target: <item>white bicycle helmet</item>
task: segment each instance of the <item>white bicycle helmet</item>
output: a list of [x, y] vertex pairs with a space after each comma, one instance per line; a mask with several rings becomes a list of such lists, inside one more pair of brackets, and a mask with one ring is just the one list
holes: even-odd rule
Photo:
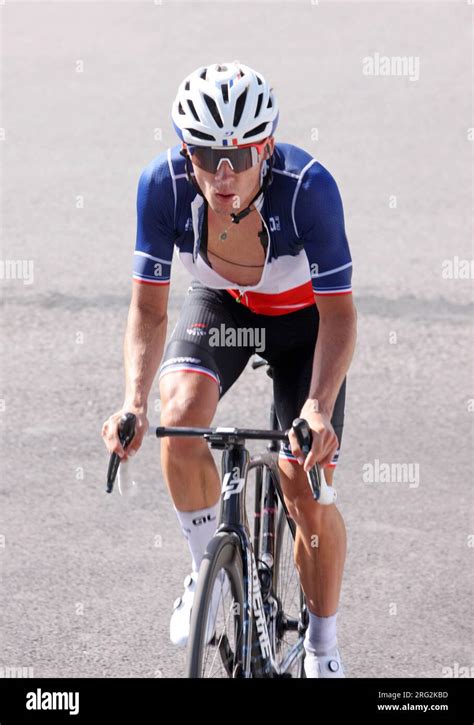
[[258, 142], [272, 135], [277, 127], [279, 111], [275, 96], [262, 75], [237, 61], [229, 63], [215, 64], [201, 67], [190, 74], [181, 84], [172, 107], [172, 120], [175, 129], [182, 141], [189, 145], [210, 146], [230, 146]]

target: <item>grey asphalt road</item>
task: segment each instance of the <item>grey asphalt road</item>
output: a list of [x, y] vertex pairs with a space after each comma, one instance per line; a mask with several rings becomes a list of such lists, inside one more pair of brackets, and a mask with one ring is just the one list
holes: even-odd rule
[[[359, 313], [359, 343], [349, 376], [345, 434], [336, 483], [348, 533], [348, 555], [339, 616], [339, 642], [349, 677], [438, 677], [467, 666], [474, 676], [473, 627], [473, 317], [472, 278], [463, 277], [461, 261], [471, 259], [471, 84], [472, 6], [466, 3], [165, 2], [16, 3], [7, 1], [0, 9], [2, 17], [2, 133], [1, 259], [33, 262], [34, 279], [2, 279], [0, 419], [1, 430], [0, 595], [0, 670], [23, 666], [39, 677], [171, 677], [183, 674], [184, 654], [168, 642], [169, 615], [190, 563], [160, 471], [159, 445], [149, 438], [135, 461], [140, 494], [131, 500], [105, 494], [106, 452], [99, 435], [103, 420], [121, 405], [123, 393], [122, 342], [131, 287], [130, 273], [135, 236], [135, 191], [140, 171], [156, 155], [176, 141], [168, 114], [177, 86], [189, 71], [205, 63], [237, 59], [260, 70], [270, 79], [282, 109], [277, 139], [303, 146], [333, 173], [340, 187], [354, 262], [354, 295]], [[266, 426], [271, 383], [262, 372], [248, 369], [220, 405], [216, 424]], [[419, 76], [363, 74], [364, 58], [377, 56], [419, 58]], [[189, 278], [178, 260], [173, 267], [169, 330], [173, 328]], [[378, 463], [410, 465], [414, 480], [366, 481]], [[151, 419], [159, 421], [157, 384], [150, 395]]]

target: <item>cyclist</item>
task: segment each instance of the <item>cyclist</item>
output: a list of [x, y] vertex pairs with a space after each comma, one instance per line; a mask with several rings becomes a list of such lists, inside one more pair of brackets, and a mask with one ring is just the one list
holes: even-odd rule
[[[295, 558], [310, 612], [305, 641], [305, 668], [307, 677], [345, 677], [336, 637], [336, 622], [346, 548], [345, 524], [336, 506], [323, 506], [313, 501], [305, 472], [319, 461], [331, 486], [342, 437], [346, 375], [352, 358], [356, 336], [356, 313], [351, 294], [351, 257], [344, 227], [343, 207], [336, 182], [328, 171], [301, 147], [274, 141], [279, 112], [274, 92], [260, 73], [236, 61], [197, 68], [181, 83], [172, 107], [172, 121], [181, 143], [158, 155], [140, 174], [137, 199], [137, 232], [132, 294], [124, 345], [126, 391], [123, 406], [104, 423], [102, 433], [109, 452], [116, 451], [123, 461], [137, 452], [148, 426], [146, 400], [159, 367], [162, 426], [210, 426], [220, 399], [239, 377], [256, 348], [256, 336], [238, 337], [239, 330], [256, 331], [265, 342], [259, 352], [274, 368], [274, 397], [280, 427], [287, 430], [297, 415], [306, 418], [313, 432], [313, 447], [305, 459], [292, 432], [289, 447], [282, 447], [279, 458], [284, 496], [297, 527]], [[163, 471], [177, 515], [191, 552], [192, 572], [185, 580], [185, 592], [175, 603], [170, 625], [171, 640], [182, 647], [187, 644], [191, 611], [199, 566], [208, 542], [216, 528], [220, 487], [218, 472], [206, 442], [202, 439], [164, 438], [161, 445]], [[192, 277], [179, 318], [164, 353], [171, 265], [174, 248]], [[125, 410], [137, 415], [137, 433], [128, 450], [124, 452], [117, 435], [118, 420]], [[216, 343], [216, 330], [224, 333]]]

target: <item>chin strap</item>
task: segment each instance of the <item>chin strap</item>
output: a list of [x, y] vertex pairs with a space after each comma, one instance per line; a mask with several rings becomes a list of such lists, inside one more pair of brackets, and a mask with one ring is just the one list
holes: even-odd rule
[[[262, 194], [273, 181], [273, 173], [272, 169], [273, 165], [273, 155], [270, 155], [267, 160], [268, 164], [268, 168], [264, 177], [261, 187], [249, 203], [247, 207], [237, 214], [233, 213], [230, 214], [233, 223], [237, 224], [251, 212], [251, 206], [256, 199]], [[204, 195], [196, 181], [194, 175], [191, 174], [192, 164], [190, 158], [185, 149], [181, 149], [179, 153], [182, 155], [185, 160], [185, 168], [187, 180], [191, 183], [199, 194], [205, 199]], [[270, 151], [270, 147], [267, 145], [265, 150]]]
[[[233, 223], [237, 224], [251, 212], [251, 206], [256, 199], [265, 192], [268, 186], [272, 183], [273, 177], [273, 173], [272, 169], [273, 165], [273, 158], [271, 154], [268, 159], [268, 168], [266, 173], [264, 177], [262, 185], [256, 194], [250, 202], [246, 208], [237, 214], [233, 213], [230, 214]], [[270, 150], [269, 146], [265, 147], [268, 151]]]

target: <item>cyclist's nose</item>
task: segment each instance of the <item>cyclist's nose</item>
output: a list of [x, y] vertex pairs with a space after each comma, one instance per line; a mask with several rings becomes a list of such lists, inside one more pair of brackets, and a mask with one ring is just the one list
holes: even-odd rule
[[221, 162], [219, 167], [215, 174], [215, 179], [219, 181], [227, 179], [233, 176], [234, 172], [228, 160], [224, 159]]

